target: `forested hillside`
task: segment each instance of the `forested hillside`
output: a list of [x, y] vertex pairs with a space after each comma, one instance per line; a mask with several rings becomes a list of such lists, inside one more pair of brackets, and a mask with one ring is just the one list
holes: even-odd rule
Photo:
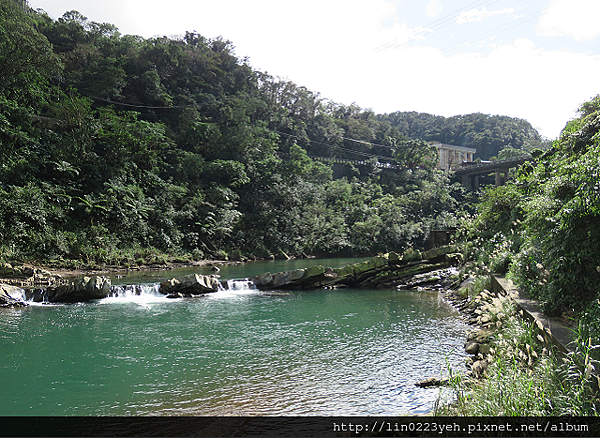
[[[192, 31], [179, 38], [144, 38], [121, 34], [113, 25], [91, 21], [72, 10], [56, 21], [20, 0], [0, 0], [0, 256], [5, 259], [40, 259], [62, 263], [72, 260], [93, 264], [126, 264], [159, 260], [169, 256], [188, 258], [320, 254], [365, 254], [424, 246], [430, 228], [455, 225], [465, 206], [463, 188], [449, 182], [446, 174], [433, 170], [437, 152], [425, 141], [436, 140], [476, 147], [484, 160], [504, 146], [526, 150], [540, 145], [541, 139], [526, 121], [478, 114], [449, 119], [411, 113], [380, 115], [354, 105], [347, 106], [324, 100], [318, 93], [253, 69], [246, 60], [235, 56], [233, 44], [221, 38], [208, 39]], [[364, 164], [348, 165], [345, 177], [334, 179], [331, 165], [310, 156], [361, 160]], [[378, 161], [399, 165], [392, 170], [375, 166]]]
[[555, 314], [581, 312], [595, 308], [593, 322], [597, 336], [598, 317], [600, 310], [598, 303], [598, 285], [600, 281], [600, 253], [598, 246], [600, 235], [600, 104], [600, 95], [580, 106], [578, 117], [569, 122], [551, 148], [545, 152], [534, 153], [534, 161], [522, 167], [516, 180], [504, 186], [484, 191], [475, 221], [468, 221], [465, 228], [472, 259], [496, 272], [509, 273], [522, 289], [541, 301], [547, 312]]
[[483, 160], [489, 160], [495, 158], [501, 158], [501, 152], [508, 156], [521, 154], [530, 152], [536, 149], [545, 149], [549, 147], [549, 141], [542, 138], [538, 132], [526, 120], [504, 116], [492, 116], [479, 113], [449, 117], [437, 116], [425, 113], [407, 112], [398, 112], [387, 115], [380, 116], [407, 137], [458, 145], [477, 149], [477, 157]]

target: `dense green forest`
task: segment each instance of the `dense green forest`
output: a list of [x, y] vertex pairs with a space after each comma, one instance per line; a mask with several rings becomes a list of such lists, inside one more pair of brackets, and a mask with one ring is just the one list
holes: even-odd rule
[[[598, 247], [600, 234], [600, 95], [581, 105], [577, 117], [570, 121], [549, 150], [532, 152], [533, 160], [520, 168], [515, 178], [506, 185], [484, 190], [479, 197], [475, 214], [463, 218], [457, 241], [463, 245], [465, 260], [463, 267], [474, 279], [474, 292], [490, 287], [490, 273], [502, 274], [513, 280], [520, 290], [539, 302], [546, 315], [553, 316], [572, 330], [573, 341], [567, 344], [568, 352], [564, 354], [541, 343], [537, 324], [519, 316], [517, 307], [508, 305], [502, 316], [513, 315], [495, 322], [500, 332], [488, 338], [496, 353], [487, 370], [485, 382], [475, 386], [456, 378], [457, 400], [448, 410], [452, 415], [553, 416], [598, 416], [600, 412], [600, 251]], [[550, 330], [557, 328], [552, 320]]]
[[464, 221], [465, 238], [470, 244], [470, 259], [496, 272], [507, 273], [518, 283], [520, 288], [540, 300], [548, 313], [558, 314], [566, 312], [572, 315], [595, 308], [594, 324], [598, 326], [600, 311], [598, 307], [600, 276], [600, 252], [597, 244], [600, 240], [600, 118], [600, 95], [581, 106], [577, 118], [570, 121], [548, 151], [533, 153], [535, 160], [521, 168], [516, 179], [503, 186], [485, 191], [477, 208], [477, 215]]
[[[448, 175], [435, 169], [436, 151], [427, 141], [435, 140], [478, 148], [478, 158], [487, 159], [504, 151], [530, 151], [546, 144], [526, 120], [478, 114], [447, 118], [415, 113], [378, 114], [355, 105], [336, 104], [307, 89], [253, 69], [246, 59], [236, 57], [232, 43], [222, 38], [208, 39], [193, 31], [179, 38], [145, 38], [121, 34], [114, 25], [91, 21], [74, 10], [55, 20], [21, 0], [0, 0], [0, 256], [6, 260], [42, 260], [49, 263], [126, 264], [164, 260], [166, 256], [183, 258], [292, 256], [318, 254], [370, 254], [426, 245], [429, 229], [457, 225], [460, 217], [471, 210], [463, 188], [450, 182]], [[359, 160], [334, 176], [333, 164], [313, 157]]]
[[549, 142], [542, 140], [538, 132], [526, 120], [502, 116], [490, 116], [479, 113], [449, 117], [437, 116], [425, 113], [407, 112], [398, 112], [387, 115], [381, 116], [381, 120], [387, 120], [404, 135], [409, 138], [422, 139], [428, 141], [435, 141], [477, 149], [477, 157], [482, 160], [489, 160], [495, 158], [502, 158], [502, 156], [521, 155], [539, 148], [546, 149]]

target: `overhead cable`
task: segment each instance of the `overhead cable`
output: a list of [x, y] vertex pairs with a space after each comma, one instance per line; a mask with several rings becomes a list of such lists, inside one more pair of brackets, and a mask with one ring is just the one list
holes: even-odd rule
[[416, 34], [410, 39], [404, 42], [394, 44], [396, 40], [382, 45], [376, 48], [375, 51], [381, 51], [389, 49], [396, 49], [416, 40], [421, 36], [425, 34], [432, 33], [448, 25], [455, 23], [455, 18], [462, 12], [480, 3], [478, 6], [485, 6], [488, 4], [493, 4], [501, 0], [477, 0], [443, 17], [428, 24], [424, 30]]
[[476, 42], [486, 38], [500, 33], [512, 28], [541, 17], [547, 13], [549, 9], [565, 0], [561, 0], [545, 8], [523, 17], [519, 18], [516, 22], [503, 25], [481, 34], [461, 41], [446, 47], [447, 48], [442, 49], [442, 55], [453, 51], [459, 49], [462, 44]]
[[182, 105], [164, 106], [152, 106], [133, 104], [126, 103], [114, 101], [111, 100], [90, 95], [80, 91], [80, 95], [81, 94], [94, 100], [101, 101], [106, 103], [129, 107], [137, 108], [154, 109], [169, 109], [184, 108], [188, 108], [197, 106], [197, 104]]
[[[369, 158], [380, 158], [388, 161], [394, 158], [392, 157], [386, 157], [365, 152], [353, 150], [336, 145], [329, 144], [313, 140], [303, 138], [299, 136], [282, 132], [273, 129], [273, 132], [289, 137], [294, 138], [301, 140], [308, 140], [309, 142], [329, 147], [335, 149]], [[357, 142], [371, 145], [375, 145], [375, 144], [364, 142], [360, 140], [349, 139], [342, 137], [345, 140], [349, 140]], [[389, 147], [390, 146], [378, 145], [377, 146]]]

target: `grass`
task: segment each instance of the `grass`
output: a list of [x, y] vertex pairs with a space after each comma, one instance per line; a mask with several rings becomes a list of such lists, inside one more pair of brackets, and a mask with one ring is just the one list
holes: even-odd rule
[[496, 334], [492, 342], [496, 354], [483, 379], [470, 379], [461, 374], [451, 375], [450, 382], [454, 392], [453, 401], [439, 403], [435, 411], [435, 415], [471, 416], [597, 416], [599, 407], [597, 371], [600, 371], [591, 358], [590, 352], [599, 347], [593, 346], [590, 339], [584, 341], [580, 340], [575, 351], [565, 357], [549, 349], [537, 339], [537, 328], [535, 324], [526, 322], [514, 314], [505, 323], [502, 330]]

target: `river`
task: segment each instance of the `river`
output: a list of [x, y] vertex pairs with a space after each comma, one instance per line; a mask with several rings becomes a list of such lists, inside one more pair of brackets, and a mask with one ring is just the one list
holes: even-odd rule
[[190, 272], [209, 273], [209, 267], [177, 272], [150, 272], [115, 278], [114, 284], [144, 283], [144, 292], [137, 296], [123, 290], [119, 296], [79, 304], [35, 305], [21, 309], [0, 309], [0, 400], [0, 416], [34, 416], [263, 415], [336, 416], [429, 414], [441, 390], [415, 387], [414, 383], [428, 376], [448, 375], [448, 367], [462, 370], [465, 356], [463, 349], [466, 327], [457, 313], [438, 293], [397, 290], [359, 290], [353, 289], [261, 292], [250, 288], [243, 278], [267, 271], [275, 272], [319, 263], [337, 267], [355, 260], [302, 260], [283, 262], [259, 262], [223, 267], [219, 275], [230, 280], [230, 289], [193, 299], [168, 299], [157, 293], [153, 284], [165, 278]]

